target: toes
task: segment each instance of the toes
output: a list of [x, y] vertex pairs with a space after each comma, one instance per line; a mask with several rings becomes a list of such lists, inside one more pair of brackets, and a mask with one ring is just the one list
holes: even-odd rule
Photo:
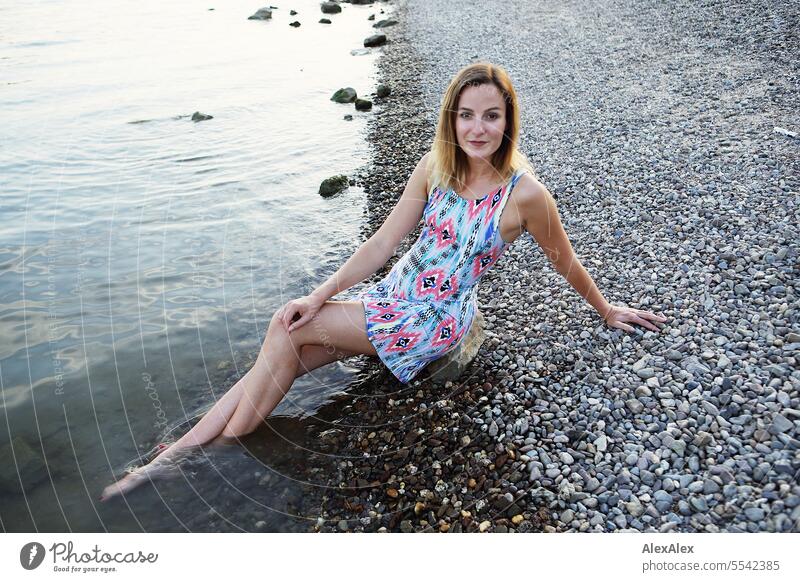
[[119, 488], [115, 483], [105, 488], [101, 494], [99, 499], [101, 502], [105, 502], [120, 493]]
[[137, 477], [136, 473], [131, 472], [120, 480], [106, 487], [103, 491], [99, 500], [104, 502], [118, 495], [123, 494], [137, 485], [140, 480]]

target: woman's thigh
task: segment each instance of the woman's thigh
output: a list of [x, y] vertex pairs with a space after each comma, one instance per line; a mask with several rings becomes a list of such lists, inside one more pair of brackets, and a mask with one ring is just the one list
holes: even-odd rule
[[297, 371], [296, 378], [304, 375], [316, 369], [341, 359], [352, 356], [359, 355], [358, 353], [339, 349], [337, 350], [331, 350], [321, 345], [313, 345], [309, 344], [301, 347], [300, 363]]
[[348, 352], [352, 354], [361, 354], [374, 355], [378, 354], [367, 336], [364, 306], [360, 301], [326, 301], [314, 318], [290, 333], [292, 341], [299, 348], [306, 345], [324, 346], [332, 355], [337, 351]]

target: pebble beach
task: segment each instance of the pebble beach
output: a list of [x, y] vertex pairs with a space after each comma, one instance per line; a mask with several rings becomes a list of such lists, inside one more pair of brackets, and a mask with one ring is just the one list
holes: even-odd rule
[[[522, 108], [521, 150], [529, 157], [541, 181], [553, 194], [576, 254], [609, 302], [652, 311], [669, 319], [658, 333], [639, 327], [632, 333], [610, 328], [555, 270], [530, 234], [521, 235], [482, 281], [477, 301], [486, 319], [487, 338], [474, 362], [456, 382], [433, 383], [422, 374], [409, 385], [400, 384], [375, 358], [364, 358], [368, 379], [353, 388], [341, 417], [318, 436], [324, 452], [337, 459], [326, 483], [309, 496], [320, 496], [319, 517], [308, 529], [321, 532], [800, 532], [800, 396], [798, 296], [798, 228], [800, 123], [798, 5], [784, 2], [578, 1], [553, 6], [543, 2], [454, 3], [441, 0], [400, 0], [386, 4], [399, 24], [386, 28], [378, 81], [391, 87], [391, 96], [377, 103], [368, 129], [374, 159], [356, 180], [368, 194], [362, 236], [371, 236], [394, 206], [419, 158], [430, 149], [442, 94], [457, 69], [479, 59], [503, 65], [513, 80]], [[420, 234], [417, 229], [398, 250], [399, 258]], [[395, 258], [364, 285], [387, 274]]]

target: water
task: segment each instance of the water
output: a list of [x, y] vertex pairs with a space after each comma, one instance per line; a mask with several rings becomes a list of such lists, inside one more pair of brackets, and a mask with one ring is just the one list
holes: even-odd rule
[[[307, 293], [337, 269], [355, 249], [363, 208], [363, 193], [358, 187], [326, 200], [316, 194], [321, 180], [338, 173], [350, 174], [368, 161], [365, 126], [370, 114], [329, 100], [335, 89], [352, 85], [361, 95], [374, 91], [377, 49], [355, 51], [374, 30], [366, 17], [384, 6], [345, 6], [324, 25], [317, 1], [297, 0], [274, 11], [272, 22], [246, 20], [261, 5], [237, 1], [201, 3], [181, 0], [174, 2], [7, 2], [0, 5], [0, 117], [0, 393], [5, 427], [0, 426], [0, 525], [6, 531], [156, 531], [252, 529], [259, 518], [272, 530], [291, 527], [290, 505], [305, 485], [292, 479], [307, 469], [302, 448], [306, 418], [322, 413], [358, 375], [357, 362], [333, 364], [297, 381], [275, 414], [275, 424], [251, 438], [252, 455], [239, 447], [218, 451], [187, 466], [184, 478], [141, 488], [126, 502], [98, 505], [96, 498], [122, 467], [161, 439], [167, 430], [207, 409], [226, 389], [225, 380], [248, 370], [274, 310], [288, 300]], [[189, 118], [197, 110], [214, 118], [196, 123]]]

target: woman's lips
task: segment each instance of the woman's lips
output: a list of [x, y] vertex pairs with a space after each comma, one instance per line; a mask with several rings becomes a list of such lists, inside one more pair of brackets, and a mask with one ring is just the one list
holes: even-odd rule
[[474, 146], [478, 147], [485, 144], [487, 142], [477, 141], [470, 141], [467, 143], [469, 143]]

